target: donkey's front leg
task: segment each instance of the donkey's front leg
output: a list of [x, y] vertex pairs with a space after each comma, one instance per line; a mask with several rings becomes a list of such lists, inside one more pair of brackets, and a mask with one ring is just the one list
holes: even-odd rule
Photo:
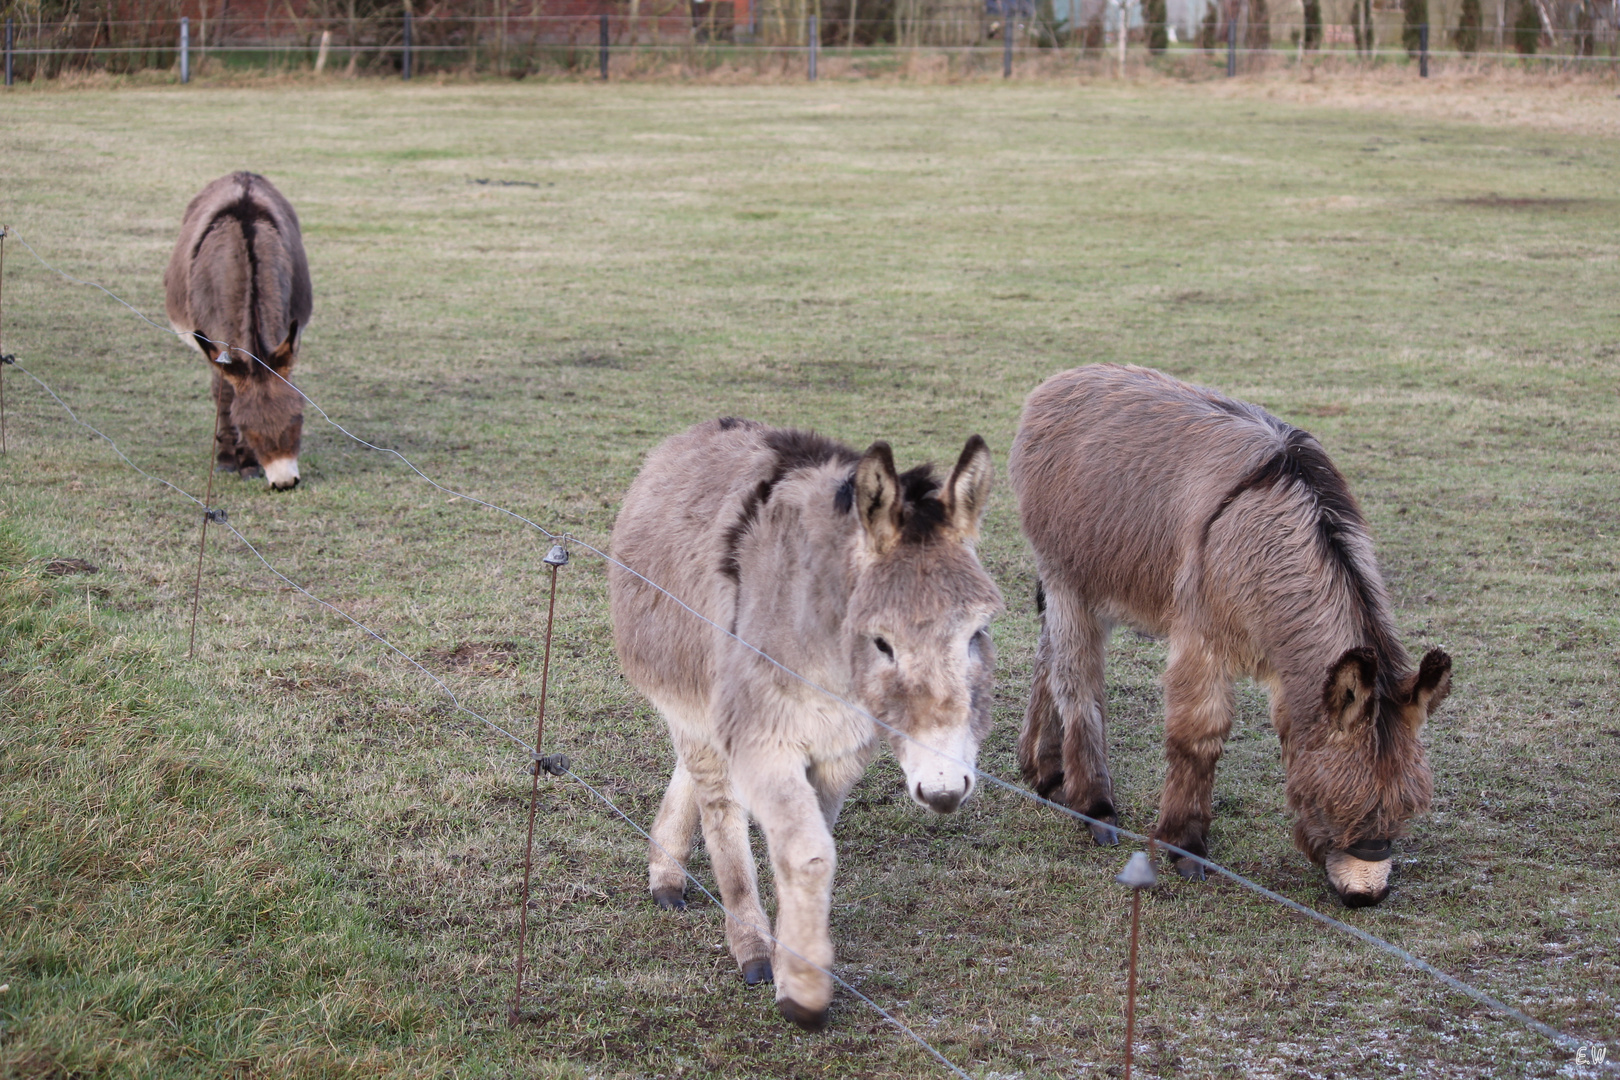
[[[1230, 732], [1235, 708], [1233, 676], [1200, 636], [1171, 634], [1169, 663], [1165, 677], [1167, 770], [1154, 837], [1200, 857], [1207, 856], [1207, 834], [1212, 815], [1213, 782], [1217, 763]], [[1171, 855], [1180, 875], [1203, 881], [1204, 867], [1192, 859]]]
[[747, 814], [732, 790], [732, 768], [718, 751], [695, 740], [681, 749], [680, 758], [691, 777], [702, 830], [726, 911], [726, 931], [728, 947], [749, 986], [772, 979], [769, 923], [760, 902], [756, 867], [749, 839]]
[[734, 760], [734, 773], [743, 796], [766, 837], [775, 880], [778, 905], [774, 967], [778, 1008], [787, 1019], [808, 1030], [820, 1030], [826, 1023], [832, 992], [830, 969], [834, 957], [829, 931], [829, 911], [836, 857], [833, 841], [815, 788], [811, 785], [801, 762]]
[[215, 467], [217, 471], [236, 473], [239, 469], [236, 428], [230, 417], [230, 411], [235, 395], [234, 387], [223, 375], [217, 363], [210, 362], [212, 396], [216, 406], [216, 426], [214, 438]]

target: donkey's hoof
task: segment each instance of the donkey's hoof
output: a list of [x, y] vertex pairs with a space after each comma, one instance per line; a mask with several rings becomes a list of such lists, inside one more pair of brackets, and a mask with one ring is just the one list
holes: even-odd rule
[[1190, 858], [1182, 857], [1174, 860], [1174, 865], [1177, 872], [1184, 879], [1195, 881], [1206, 881], [1205, 869], [1202, 863]]
[[746, 985], [753, 986], [773, 981], [773, 971], [769, 959], [755, 959], [747, 962], [742, 966], [742, 973]]
[[1087, 823], [1088, 828], [1097, 846], [1111, 847], [1119, 845], [1119, 837], [1117, 829], [1110, 824], [1100, 823]]
[[1032, 787], [1036, 794], [1043, 798], [1049, 798], [1052, 792], [1057, 790], [1061, 787], [1064, 775], [1061, 769], [1043, 778], [1038, 778], [1030, 781]]
[[665, 887], [652, 890], [652, 897], [657, 906], [663, 910], [681, 911], [685, 909], [684, 890], [680, 888]]
[[257, 465], [243, 466], [238, 470], [240, 477], [245, 480], [257, 479], [263, 476], [263, 471], [261, 467]]
[[813, 1010], [801, 1005], [792, 999], [786, 997], [777, 999], [777, 1006], [782, 1016], [805, 1031], [815, 1032], [823, 1030], [827, 1023], [830, 1009]]
[[237, 464], [233, 462], [218, 462], [215, 466], [215, 472], [220, 473], [237, 473], [239, 469]]

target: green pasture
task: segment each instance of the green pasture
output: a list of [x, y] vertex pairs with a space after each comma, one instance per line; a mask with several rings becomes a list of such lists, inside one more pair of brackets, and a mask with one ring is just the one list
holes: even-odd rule
[[[1620, 399], [1620, 142], [1295, 104], [1172, 86], [823, 84], [770, 87], [421, 84], [11, 92], [0, 99], [4, 346], [145, 469], [202, 497], [212, 420], [202, 359], [102, 294], [48, 273], [17, 240], [163, 322], [161, 276], [185, 203], [207, 180], [238, 167], [266, 173], [300, 210], [317, 293], [297, 381], [341, 425], [406, 455], [442, 483], [605, 547], [618, 501], [647, 450], [693, 421], [730, 413], [894, 446], [902, 464], [949, 459], [981, 432], [1003, 468], [1023, 396], [1047, 374], [1094, 360], [1145, 363], [1254, 401], [1319, 435], [1363, 501], [1409, 647], [1444, 646], [1456, 659], [1456, 691], [1428, 728], [1436, 804], [1400, 845], [1390, 901], [1348, 913], [1290, 842], [1276, 739], [1251, 686], [1218, 779], [1212, 857], [1274, 889], [1380, 935], [1556, 1027], [1620, 1053]], [[0, 1077], [914, 1077], [947, 1075], [918, 1048], [842, 990], [825, 1035], [789, 1028], [724, 953], [720, 912], [699, 896], [678, 916], [649, 903], [643, 841], [578, 785], [542, 780], [525, 1017], [507, 1028], [528, 786], [523, 753], [448, 702], [425, 676], [292, 589], [221, 528], [208, 536], [195, 661], [185, 656], [199, 517], [191, 503], [136, 475], [14, 368], [5, 368], [0, 547]], [[1112, 880], [1130, 849], [1099, 850], [1071, 822], [995, 789], [937, 820], [912, 806], [884, 754], [843, 815], [833, 921], [839, 971], [975, 1078], [1116, 1076], [1122, 1051], [1128, 897]], [[1137, 1076], [1569, 1076], [1573, 1056], [1385, 956], [1228, 884], [1169, 881], [1145, 897]], [[354, 444], [310, 409], [296, 492], [220, 476], [213, 500], [279, 570], [416, 656], [473, 709], [532, 738], [540, 681], [549, 540], [516, 522], [430, 487], [395, 459]], [[561, 575], [546, 740], [636, 821], [650, 823], [672, 760], [660, 722], [616, 671], [600, 561], [579, 550]], [[996, 728], [979, 764], [1011, 779], [1035, 631], [1032, 565], [1004, 482], [992, 505], [981, 555], [1004, 591]], [[1161, 644], [1121, 631], [1110, 662], [1113, 764], [1127, 828], [1151, 826], [1160, 776]], [[87, 559], [98, 573], [47, 574], [55, 557]]]

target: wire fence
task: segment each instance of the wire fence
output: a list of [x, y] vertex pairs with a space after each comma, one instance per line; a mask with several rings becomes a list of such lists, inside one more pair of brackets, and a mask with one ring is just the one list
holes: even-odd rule
[[1055, 16], [1050, 1], [994, 0], [931, 16], [890, 0], [880, 17], [862, 16], [861, 0], [816, 5], [817, 14], [717, 0], [694, 0], [689, 4], [596, 12], [463, 15], [436, 13], [355, 20], [266, 15], [263, 19], [158, 17], [141, 20], [5, 19], [6, 82], [37, 81], [83, 72], [173, 72], [186, 82], [193, 71], [341, 72], [351, 75], [493, 74], [512, 78], [565, 70], [630, 73], [677, 58], [696, 66], [745, 66], [824, 55], [848, 60], [858, 70], [883, 71], [926, 54], [967, 63], [1005, 55], [1008, 66], [1060, 68], [1074, 61], [1124, 60], [1164, 67], [1214, 66], [1241, 56], [1245, 72], [1299, 63], [1376, 67], [1424, 60], [1438, 66], [1528, 71], [1612, 71], [1620, 61], [1620, 0], [1586, 0], [1550, 10], [1532, 0], [1517, 3], [1513, 22], [1502, 4], [1489, 23], [1475, 12], [1452, 25], [1411, 20], [1382, 8], [1344, 23], [1309, 17], [1310, 5], [1282, 20], [1248, 12], [1248, 4], [1209, 6], [1202, 17], [1166, 22], [1160, 0], [1095, 0], [1089, 11], [1077, 0], [1066, 17]]
[[[980, 780], [1081, 823], [1110, 827], [1120, 836], [1195, 863], [1270, 901], [1383, 952], [1432, 977], [1445, 986], [1518, 1023], [1572, 1054], [1590, 1055], [1596, 1042], [1565, 1033], [1440, 969], [1399, 946], [1267, 888], [1211, 860], [1150, 837], [1092, 818], [922, 742], [876, 717], [865, 708], [792, 669], [726, 627], [705, 616], [685, 600], [594, 545], [567, 532], [549, 530], [514, 510], [460, 492], [433, 479], [402, 453], [360, 437], [332, 419], [325, 409], [297, 387], [292, 388], [325, 422], [362, 447], [396, 457], [418, 477], [437, 490], [502, 514], [556, 543], [577, 548], [634, 576], [698, 620], [742, 645], [792, 679], [894, 736], [914, 742], [974, 773]], [[440, 677], [374, 629], [277, 568], [223, 513], [175, 483], [141, 468], [110, 436], [81, 417], [45, 380], [8, 354], [5, 363], [26, 375], [67, 414], [70, 420], [107, 443], [120, 460], [138, 474], [171, 490], [231, 533], [262, 566], [266, 572], [312, 602], [337, 615], [425, 676], [450, 703], [454, 712], [470, 716], [527, 754], [526, 769], [536, 774], [540, 767], [576, 783], [665, 856], [669, 855], [645, 829], [563, 759], [541, 755], [540, 748], [469, 706]], [[758, 931], [765, 939], [822, 972], [912, 1040], [951, 1074], [965, 1078], [967, 1074], [927, 1040], [845, 979], [787, 947], [766, 928], [740, 918], [682, 865], [685, 877], [727, 917]], [[179, 336], [177, 331], [157, 322], [98, 283], [80, 279], [50, 264], [16, 230], [0, 228], [0, 244], [6, 236], [22, 244], [46, 270], [73, 284], [97, 289], [164, 334]], [[1582, 1064], [1620, 1074], [1620, 1062], [1585, 1056]], [[209, 340], [255, 360], [278, 378], [283, 376], [243, 348]]]

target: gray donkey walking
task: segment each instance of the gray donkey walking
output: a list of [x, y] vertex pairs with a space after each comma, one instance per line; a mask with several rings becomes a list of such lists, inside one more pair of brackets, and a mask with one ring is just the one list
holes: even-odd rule
[[[737, 637], [703, 621], [634, 574], [610, 565], [611, 604], [617, 649], [626, 674], [666, 719], [678, 761], [653, 828], [649, 876], [653, 898], [662, 908], [684, 908], [684, 865], [699, 822], [727, 908], [727, 943], [748, 984], [775, 978], [777, 1006], [786, 1018], [810, 1030], [824, 1026], [831, 997], [829, 913], [836, 856], [831, 831], [845, 798], [885, 737], [899, 760], [911, 798], [935, 812], [952, 812], [974, 789], [972, 764], [989, 727], [994, 663], [989, 625], [1003, 599], [974, 552], [991, 485], [992, 465], [983, 439], [973, 436], [943, 483], [925, 466], [897, 474], [889, 446], [879, 441], [862, 453], [812, 434], [725, 417], [672, 437], [651, 453], [625, 499], [613, 532], [612, 555]], [[774, 951], [766, 927], [748, 835], [748, 816], [758, 821], [766, 838], [779, 902]], [[852, 708], [787, 673], [796, 672], [858, 707]], [[886, 733], [859, 709], [911, 737]]]

